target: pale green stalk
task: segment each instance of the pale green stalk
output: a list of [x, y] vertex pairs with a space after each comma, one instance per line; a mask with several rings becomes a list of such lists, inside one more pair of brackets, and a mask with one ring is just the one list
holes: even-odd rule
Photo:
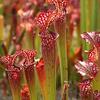
[[[60, 66], [61, 80], [61, 85], [62, 91], [65, 83], [63, 82], [68, 82], [68, 71], [67, 56], [67, 42], [66, 37], [67, 39], [66, 33], [67, 35], [66, 28], [66, 19], [65, 17], [62, 21], [62, 19], [58, 19], [55, 23], [55, 31], [59, 34], [58, 43], [58, 49], [60, 62]], [[68, 89], [66, 92], [66, 100], [68, 99]]]

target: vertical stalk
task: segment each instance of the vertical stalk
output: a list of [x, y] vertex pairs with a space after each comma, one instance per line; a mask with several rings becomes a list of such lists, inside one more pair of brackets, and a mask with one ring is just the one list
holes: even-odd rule
[[13, 78], [16, 76], [9, 76], [10, 73], [8, 71], [7, 75], [8, 73], [8, 78], [10, 85], [12, 94], [13, 100], [21, 100], [20, 96], [21, 98], [20, 94], [21, 84], [20, 76], [20, 73], [15, 73], [17, 72], [13, 73], [16, 75], [18, 74], [18, 78], [16, 79]]
[[41, 53], [40, 52], [40, 47], [41, 43], [40, 39], [38, 35], [39, 34], [39, 30], [37, 28], [36, 32], [37, 34], [35, 36], [35, 48], [38, 52], [37, 57], [39, 57]]
[[91, 14], [92, 12], [91, 21], [91, 29], [92, 31], [96, 31], [97, 25], [96, 21], [97, 23], [97, 1], [99, 0], [92, 0], [92, 9], [90, 10], [92, 10]]
[[80, 13], [81, 21], [80, 19], [81, 23], [80, 21], [81, 25], [81, 32], [87, 31], [86, 30], [86, 19], [85, 10], [86, 10], [85, 6], [86, 8], [85, 4], [86, 0], [80, 0]]
[[[67, 50], [66, 37], [67, 37], [66, 34], [66, 19], [65, 17], [62, 21], [62, 19], [58, 19], [55, 23], [55, 31], [59, 34], [58, 43], [58, 50], [59, 54], [60, 64], [61, 78], [61, 87], [63, 90], [65, 80], [67, 83], [68, 81], [68, 71], [67, 56]], [[68, 94], [66, 91], [67, 96], [66, 94], [66, 100], [68, 99]], [[68, 92], [68, 89], [67, 90]]]
[[0, 15], [4, 14], [3, 13], [3, 0], [0, 0]]
[[95, 31], [100, 31], [100, 0], [97, 0], [95, 2], [97, 1], [97, 6], [96, 4], [97, 10], [97, 16], [96, 14], [97, 18], [97, 23], [95, 23], [95, 26], [97, 24], [97, 30]]
[[[31, 66], [25, 70], [25, 72], [27, 83], [29, 88], [30, 94], [30, 99], [33, 100], [37, 100], [36, 90], [35, 85], [36, 87], [35, 82], [35, 72], [33, 67]], [[31, 68], [30, 69], [30, 67], [31, 67]]]
[[48, 70], [46, 76], [47, 77], [46, 80], [46, 84], [47, 88], [46, 86], [47, 90], [47, 94], [48, 93], [46, 98], [44, 99], [46, 100], [47, 97], [48, 99], [49, 100], [55, 100], [56, 98], [56, 81], [55, 70], [51, 70], [49, 67], [52, 67], [53, 69], [54, 65], [51, 65], [51, 66], [48, 64], [45, 66], [47, 67], [46, 70]]
[[56, 43], [57, 35], [55, 33], [51, 32], [47, 32], [45, 33], [41, 33], [42, 48], [42, 54], [44, 62], [46, 75], [46, 81], [45, 85], [46, 83], [45, 88], [46, 92], [44, 93], [46, 93], [45, 100], [56, 100], [56, 65], [55, 67], [56, 59]]
[[44, 66], [44, 62], [43, 59], [40, 59], [36, 66], [37, 76], [38, 74], [38, 81], [39, 79], [38, 83], [40, 84], [41, 90], [43, 96], [43, 100], [47, 100], [48, 99], [47, 96], [45, 88], [46, 90], [45, 85], [46, 87], [46, 75]]
[[3, 40], [3, 36], [4, 32], [3, 33], [4, 29], [4, 19], [2, 15], [0, 15], [0, 40]]

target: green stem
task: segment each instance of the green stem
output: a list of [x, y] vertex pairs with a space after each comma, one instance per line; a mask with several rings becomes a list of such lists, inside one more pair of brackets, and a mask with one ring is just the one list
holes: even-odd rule
[[[64, 85], [64, 81], [67, 81], [68, 83], [68, 71], [67, 58], [67, 54], [66, 41], [66, 33], [65, 35], [61, 35], [59, 38], [58, 42], [60, 43], [58, 45], [59, 51], [60, 58], [59, 56], [60, 60], [60, 64], [61, 78], [61, 86], [63, 90]], [[66, 99], [67, 100], [68, 96]], [[68, 93], [67, 92], [67, 94], [68, 94]]]
[[38, 52], [37, 57], [39, 57], [41, 53], [40, 54], [41, 50], [40, 52], [40, 46], [41, 44], [40, 37], [37, 35], [40, 33], [38, 31], [40, 30], [36, 30], [37, 32], [35, 33], [38, 33], [38, 34], [35, 35], [35, 48]]
[[96, 23], [97, 19], [97, 0], [92, 0], [92, 10], [91, 14], [92, 12], [91, 21], [91, 29], [92, 31], [96, 31], [97, 25]]
[[97, 1], [97, 6], [96, 4], [97, 8], [97, 16], [96, 14], [97, 18], [97, 23], [95, 23], [95, 26], [97, 24], [97, 31], [100, 31], [100, 0], [97, 0], [95, 2]]
[[[68, 71], [67, 56], [67, 47], [66, 40], [67, 42], [66, 37], [67, 37], [66, 34], [66, 18], [62, 19], [64, 20], [58, 19], [55, 23], [55, 29], [58, 34], [59, 34], [58, 43], [58, 49], [60, 62], [60, 66], [61, 80], [61, 87], [63, 90], [64, 85], [64, 81], [67, 81], [68, 83]], [[66, 100], [68, 99], [68, 95], [66, 96]], [[65, 93], [68, 94], [67, 92]]]
[[87, 31], [86, 30], [86, 21], [85, 8], [84, 9], [85, 5], [85, 1], [87, 0], [80, 0], [80, 12], [81, 16], [80, 14], [81, 20], [81, 32]]
[[59, 52], [60, 58], [59, 56], [60, 60], [60, 64], [61, 76], [61, 83], [63, 88], [64, 84], [64, 81], [68, 81], [68, 78], [67, 73], [68, 75], [67, 68], [68, 70], [67, 65], [67, 59], [66, 55], [67, 57], [66, 51], [67, 53], [66, 46], [66, 38], [65, 40], [66, 36], [67, 35], [63, 35], [59, 37], [59, 45], [58, 43]]
[[[55, 66], [53, 65], [49, 66], [51, 65], [46, 65], [46, 83], [47, 95], [45, 96], [45, 100], [48, 100], [46, 99], [51, 100], [56, 100], [56, 80], [55, 69], [53, 67]], [[52, 69], [51, 70], [51, 68], [52, 68]]]
[[45, 58], [43, 58], [45, 62], [45, 66], [46, 76], [45, 86], [44, 89], [45, 87], [44, 91], [45, 89], [44, 100], [56, 100], [56, 73], [55, 60], [56, 59], [55, 56], [56, 58], [55, 52], [55, 48], [53, 49], [50, 51], [51, 50], [47, 50], [42, 54], [44, 54], [43, 57]]

